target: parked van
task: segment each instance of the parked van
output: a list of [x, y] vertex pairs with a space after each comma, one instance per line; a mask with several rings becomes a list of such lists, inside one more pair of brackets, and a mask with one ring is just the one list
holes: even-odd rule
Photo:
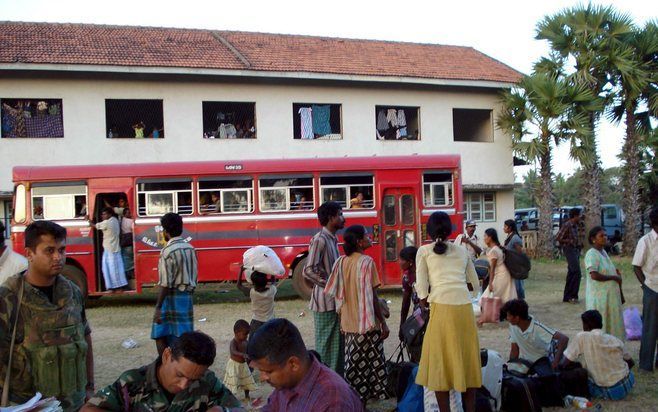
[[[609, 239], [621, 239], [624, 231], [624, 215], [620, 206], [615, 204], [603, 204], [601, 210], [601, 219], [600, 224], [605, 230]], [[576, 208], [580, 209], [582, 216], [584, 213], [584, 207], [580, 205], [575, 206], [563, 206], [560, 208], [559, 221], [559, 227], [561, 227], [564, 222], [569, 219], [569, 213], [571, 209]]]
[[538, 208], [534, 207], [532, 208], [525, 208], [515, 209], [515, 221], [520, 231], [524, 221], [527, 225], [527, 230], [538, 230]]

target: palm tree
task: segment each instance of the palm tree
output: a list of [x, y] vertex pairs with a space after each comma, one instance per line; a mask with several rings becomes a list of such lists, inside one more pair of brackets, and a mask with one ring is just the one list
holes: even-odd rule
[[552, 181], [553, 176], [551, 163], [553, 146], [562, 140], [571, 138], [574, 134], [588, 135], [588, 120], [585, 114], [575, 110], [573, 102], [580, 102], [592, 100], [591, 92], [586, 86], [571, 84], [560, 76], [540, 73], [534, 73], [529, 76], [525, 76], [516, 87], [502, 94], [502, 110], [497, 119], [497, 126], [511, 136], [513, 150], [520, 157], [530, 162], [538, 162], [540, 171], [540, 186], [537, 200], [539, 211], [537, 256], [549, 258], [553, 256], [552, 212], [554, 203]]
[[[632, 21], [629, 16], [620, 13], [610, 6], [597, 6], [589, 4], [565, 9], [554, 15], [547, 17], [538, 24], [536, 39], [548, 41], [553, 51], [558, 52], [564, 62], [574, 61], [573, 67], [566, 68], [572, 82], [589, 87], [594, 99], [609, 99], [611, 82], [610, 74], [617, 66], [626, 64], [626, 57], [618, 47], [633, 29]], [[583, 197], [585, 208], [585, 226], [590, 228], [600, 223], [601, 203], [600, 192], [601, 167], [595, 135], [596, 126], [603, 110], [597, 112], [583, 111], [588, 114], [589, 129], [591, 133], [579, 136], [579, 142], [572, 141], [572, 153], [583, 166], [585, 174], [583, 192]]]
[[643, 142], [651, 130], [650, 118], [658, 116], [658, 27], [655, 22], [648, 22], [643, 29], [636, 30], [627, 37], [624, 46], [624, 53], [629, 55], [628, 64], [618, 68], [614, 75], [617, 93], [615, 104], [610, 113], [613, 120], [617, 122], [625, 121], [625, 138], [621, 156], [623, 161], [622, 182], [622, 206], [625, 216], [623, 246], [623, 253], [631, 256], [640, 237], [641, 221], [640, 182], [641, 168], [641, 151]]

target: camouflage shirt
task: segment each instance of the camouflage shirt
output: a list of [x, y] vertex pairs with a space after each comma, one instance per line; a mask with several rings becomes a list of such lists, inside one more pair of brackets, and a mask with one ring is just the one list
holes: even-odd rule
[[167, 393], [160, 385], [157, 379], [157, 370], [161, 360], [156, 361], [140, 368], [126, 371], [112, 384], [97, 392], [88, 402], [92, 405], [111, 411], [152, 412], [165, 411], [175, 412], [184, 411], [206, 411], [214, 406], [229, 407], [240, 407], [240, 403], [236, 398], [209, 369], [200, 380], [192, 382], [187, 388], [174, 396], [173, 400], [169, 401]]

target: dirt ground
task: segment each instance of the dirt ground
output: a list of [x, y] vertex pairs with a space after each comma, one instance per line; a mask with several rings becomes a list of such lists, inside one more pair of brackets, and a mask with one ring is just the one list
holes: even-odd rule
[[[87, 315], [92, 327], [95, 359], [95, 381], [98, 388], [108, 385], [116, 379], [122, 371], [149, 363], [155, 358], [155, 346], [149, 335], [155, 297], [147, 292], [141, 295], [106, 297], [90, 302]], [[558, 329], [568, 336], [574, 336], [581, 328], [579, 314], [584, 311], [585, 281], [581, 285], [581, 303], [576, 305], [561, 303], [566, 267], [565, 261], [550, 262], [534, 261], [530, 279], [526, 283], [526, 291], [531, 313], [545, 324]], [[217, 359], [211, 368], [222, 379], [234, 322], [238, 319], [250, 320], [250, 307], [248, 301], [232, 285], [211, 285], [201, 287], [195, 295], [195, 324], [197, 329], [211, 335], [217, 341]], [[602, 406], [597, 410], [614, 411], [658, 411], [658, 373], [639, 373], [635, 367], [636, 387], [628, 399], [620, 402], [596, 402]], [[289, 281], [284, 281], [281, 285], [275, 308], [276, 316], [288, 318], [298, 326], [309, 349], [314, 347], [312, 313], [307, 310], [307, 302], [296, 298]], [[479, 330], [480, 346], [501, 352], [505, 359], [509, 352], [507, 323], [487, 324]], [[385, 344], [386, 357], [391, 356], [398, 343], [397, 337], [400, 315], [401, 294], [399, 290], [387, 290], [380, 295], [390, 301], [391, 315], [389, 326], [393, 332]], [[614, 261], [624, 274], [624, 292], [627, 300], [626, 306], [638, 306], [641, 310], [641, 290], [632, 272], [628, 259]], [[388, 400], [368, 403], [368, 409], [374, 411], [393, 411], [396, 402]], [[639, 341], [627, 342], [627, 351], [638, 361]], [[126, 350], [120, 345], [127, 337], [137, 341], [138, 347]], [[266, 397], [272, 389], [266, 384], [260, 384], [259, 390], [253, 395]], [[547, 410], [561, 410], [560, 407]]]

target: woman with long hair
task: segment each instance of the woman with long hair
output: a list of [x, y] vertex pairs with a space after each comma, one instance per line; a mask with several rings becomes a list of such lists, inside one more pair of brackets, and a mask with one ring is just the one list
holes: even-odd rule
[[503, 304], [508, 301], [517, 298], [516, 288], [509, 272], [504, 263], [504, 253], [501, 248], [496, 229], [490, 228], [485, 231], [484, 240], [488, 250], [486, 254], [490, 263], [489, 278], [489, 284], [481, 296], [488, 296], [490, 294], [501, 299]]
[[[509, 219], [504, 222], [503, 230], [507, 235], [504, 244], [505, 249], [510, 250], [514, 250], [520, 253], [523, 253], [523, 241], [517, 229], [516, 221]], [[514, 283], [516, 288], [518, 299], [525, 299], [524, 280], [520, 279], [514, 279]]]
[[424, 339], [416, 383], [435, 392], [440, 410], [450, 411], [449, 390], [464, 392], [463, 403], [467, 412], [475, 411], [475, 390], [482, 385], [479, 342], [469, 291], [467, 284], [471, 285], [472, 290], [477, 290], [479, 283], [474, 265], [465, 248], [453, 244], [447, 241], [452, 231], [452, 222], [445, 212], [434, 212], [430, 217], [427, 224], [427, 232], [434, 242], [418, 249], [416, 261], [416, 289], [422, 305], [430, 304], [430, 317]]
[[341, 330], [345, 335], [345, 379], [356, 391], [364, 405], [370, 399], [385, 399], [387, 395], [385, 390], [386, 374], [383, 342], [390, 334], [384, 318], [376, 290], [381, 285], [373, 258], [362, 253], [371, 246], [371, 241], [363, 225], [355, 225], [347, 228], [343, 235], [345, 256], [341, 256], [334, 264], [332, 272], [323, 292], [334, 297], [336, 302], [336, 311], [340, 314]]

